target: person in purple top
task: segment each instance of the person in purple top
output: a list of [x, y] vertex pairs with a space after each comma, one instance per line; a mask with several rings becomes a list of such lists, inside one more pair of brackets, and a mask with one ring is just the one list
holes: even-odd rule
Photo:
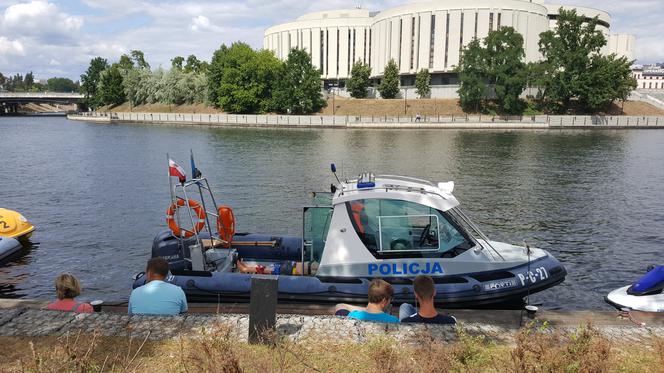
[[435, 287], [433, 279], [428, 276], [420, 275], [415, 278], [413, 284], [415, 296], [420, 306], [419, 310], [410, 304], [406, 303], [402, 304], [399, 311], [399, 318], [402, 323], [419, 323], [442, 324], [456, 324], [456, 319], [452, 316], [439, 314], [434, 305]]

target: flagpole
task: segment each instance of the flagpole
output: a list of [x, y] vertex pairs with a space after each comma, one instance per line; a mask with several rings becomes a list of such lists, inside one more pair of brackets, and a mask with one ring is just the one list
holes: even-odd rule
[[166, 154], [167, 158], [167, 169], [169, 184], [169, 189], [171, 201], [171, 204], [175, 202], [174, 191], [171, 177], [170, 172], [170, 157], [168, 153]]

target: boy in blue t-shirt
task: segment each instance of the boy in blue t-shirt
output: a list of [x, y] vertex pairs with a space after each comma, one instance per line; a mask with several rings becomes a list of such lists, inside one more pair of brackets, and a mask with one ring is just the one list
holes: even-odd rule
[[396, 317], [384, 312], [384, 310], [391, 302], [394, 292], [393, 287], [385, 281], [380, 279], [374, 279], [370, 284], [368, 292], [368, 304], [365, 310], [357, 309], [351, 311], [348, 315], [349, 318], [365, 321], [381, 322], [388, 323], [398, 323], [399, 319]]

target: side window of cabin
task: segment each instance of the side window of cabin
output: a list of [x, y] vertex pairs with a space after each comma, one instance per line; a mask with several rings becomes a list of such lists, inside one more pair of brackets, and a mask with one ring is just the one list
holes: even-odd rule
[[458, 247], [466, 248], [470, 243], [447, 218], [444, 214], [435, 209], [407, 201], [383, 199], [368, 199], [348, 202], [347, 206], [354, 228], [361, 240], [370, 251], [381, 254], [406, 254], [410, 252], [420, 252], [443, 253]]

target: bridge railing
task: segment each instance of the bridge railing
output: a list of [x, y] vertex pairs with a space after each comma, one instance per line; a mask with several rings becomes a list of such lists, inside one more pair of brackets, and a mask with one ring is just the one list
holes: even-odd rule
[[49, 92], [4, 92], [0, 91], [0, 98], [80, 98], [84, 98], [84, 95], [77, 93], [71, 93]]

